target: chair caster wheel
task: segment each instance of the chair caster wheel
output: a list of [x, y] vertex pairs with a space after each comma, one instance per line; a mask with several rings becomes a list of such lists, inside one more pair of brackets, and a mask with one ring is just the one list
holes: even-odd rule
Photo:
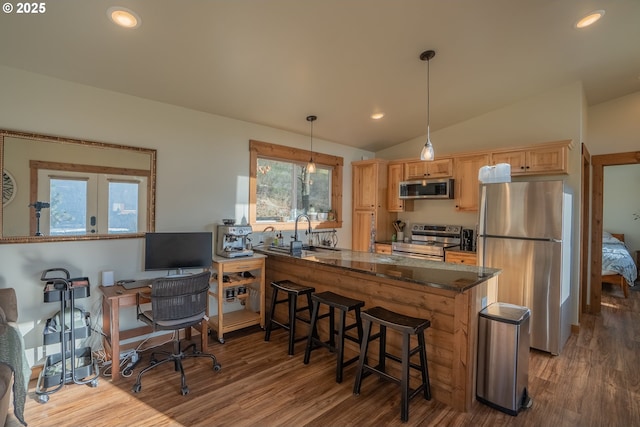
[[38, 395], [38, 402], [41, 403], [47, 403], [49, 400], [49, 395]]
[[98, 381], [99, 380], [95, 379], [93, 380], [89, 383], [90, 387], [97, 387], [98, 383]]
[[181, 392], [183, 396], [188, 394], [189, 392], [189, 388], [187, 387], [183, 387], [181, 390]]
[[132, 389], [133, 392], [136, 393], [140, 392], [141, 390], [141, 384], [134, 384], [134, 385]]
[[213, 368], [214, 372], [215, 370], [216, 372], [221, 370], [222, 368], [220, 364], [219, 363], [215, 363], [217, 364], [214, 364]]

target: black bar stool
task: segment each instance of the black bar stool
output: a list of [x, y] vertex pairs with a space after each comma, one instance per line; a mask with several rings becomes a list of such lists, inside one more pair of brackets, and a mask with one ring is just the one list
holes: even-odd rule
[[[353, 393], [359, 395], [363, 377], [367, 376], [372, 372], [385, 379], [392, 381], [400, 385], [402, 394], [401, 401], [401, 420], [407, 423], [409, 416], [409, 400], [422, 391], [426, 400], [431, 400], [431, 394], [427, 363], [424, 330], [430, 326], [429, 320], [406, 316], [377, 306], [362, 312], [364, 332], [363, 339]], [[402, 334], [402, 353], [401, 357], [386, 352], [386, 328], [392, 328]], [[369, 365], [366, 358], [369, 342], [379, 338], [379, 360], [378, 365], [374, 366]], [[385, 362], [387, 358], [402, 363], [400, 379], [386, 373]], [[421, 371], [422, 381], [421, 385], [411, 391], [410, 387], [409, 367]], [[371, 337], [371, 326], [373, 322], [379, 324], [381, 330]], [[410, 350], [410, 341], [411, 335], [417, 335], [418, 345]], [[411, 362], [411, 356], [418, 352], [420, 356], [420, 366]]]
[[[300, 285], [288, 280], [284, 280], [271, 283], [272, 291], [271, 307], [267, 324], [265, 336], [265, 341], [269, 341], [273, 326], [280, 327], [289, 330], [289, 342], [288, 355], [294, 355], [294, 343], [307, 339], [307, 335], [296, 338], [296, 319], [304, 322], [310, 324], [312, 303], [311, 298], [311, 294], [316, 291], [314, 287]], [[281, 303], [288, 303], [289, 315], [288, 323], [282, 323], [274, 319], [275, 307]], [[298, 297], [306, 294], [307, 306], [297, 308], [297, 301]], [[287, 294], [287, 298], [278, 300], [278, 291], [282, 291]], [[308, 319], [297, 315], [301, 311], [306, 311], [310, 314]]]
[[[313, 307], [310, 328], [314, 333], [308, 336], [304, 359], [304, 364], [308, 364], [311, 351], [321, 347], [327, 348], [332, 352], [337, 352], [336, 382], [341, 384], [342, 380], [343, 368], [348, 365], [358, 360], [358, 355], [344, 362], [344, 343], [345, 339], [361, 344], [363, 335], [360, 309], [365, 305], [364, 301], [354, 299], [331, 292], [327, 292], [315, 293], [311, 297]], [[329, 339], [326, 341], [322, 341], [317, 334], [317, 320], [329, 317]], [[346, 326], [346, 313], [353, 310], [355, 314], [355, 322]], [[329, 311], [319, 316], [319, 308], [320, 304], [328, 305]], [[340, 310], [338, 328], [335, 327], [335, 310]], [[357, 337], [349, 335], [345, 332], [357, 327]]]

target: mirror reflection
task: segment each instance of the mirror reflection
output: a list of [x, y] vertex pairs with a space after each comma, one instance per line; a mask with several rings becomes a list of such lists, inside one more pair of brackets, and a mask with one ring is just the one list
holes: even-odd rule
[[0, 240], [4, 243], [19, 242], [139, 237], [148, 231], [154, 231], [155, 213], [155, 173], [156, 150], [91, 141], [87, 141], [0, 130], [0, 164], [3, 172]]

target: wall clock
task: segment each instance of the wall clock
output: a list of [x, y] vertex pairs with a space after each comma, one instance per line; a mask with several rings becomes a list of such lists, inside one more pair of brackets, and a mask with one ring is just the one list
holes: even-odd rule
[[2, 184], [3, 200], [3, 206], [8, 205], [14, 198], [17, 191], [15, 178], [6, 170], [3, 170], [3, 180]]

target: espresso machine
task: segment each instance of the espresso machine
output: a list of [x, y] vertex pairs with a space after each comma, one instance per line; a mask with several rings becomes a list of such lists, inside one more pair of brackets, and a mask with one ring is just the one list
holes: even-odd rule
[[231, 258], [249, 256], [253, 256], [253, 251], [251, 247], [249, 236], [252, 233], [252, 229], [250, 225], [218, 225], [217, 230], [217, 235], [216, 254], [223, 257]]

